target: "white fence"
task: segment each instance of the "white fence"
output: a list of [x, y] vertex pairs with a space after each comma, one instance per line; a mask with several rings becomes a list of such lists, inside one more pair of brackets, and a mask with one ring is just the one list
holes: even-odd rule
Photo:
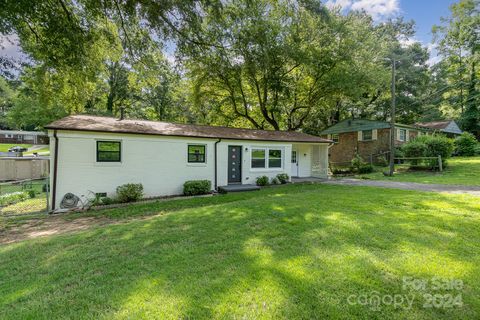
[[0, 158], [0, 181], [11, 181], [31, 179], [39, 179], [48, 176], [49, 172], [49, 158]]

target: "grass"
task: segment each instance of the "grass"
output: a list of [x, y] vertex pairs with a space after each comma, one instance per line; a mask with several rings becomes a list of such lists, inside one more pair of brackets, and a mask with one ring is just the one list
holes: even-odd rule
[[[374, 188], [318, 185], [292, 185], [284, 187], [268, 188], [257, 192], [230, 194], [223, 196], [159, 202], [86, 214], [122, 220], [121, 224], [99, 226], [80, 232], [34, 239], [0, 247], [0, 319], [32, 318], [41, 319], [76, 318], [140, 319], [235, 319], [319, 319], [323, 318], [400, 319], [467, 319], [480, 318], [480, 204], [477, 198], [465, 195], [449, 195]], [[463, 289], [434, 291], [431, 287], [424, 292], [401, 288], [405, 276], [428, 280], [435, 276], [447, 279], [461, 279], [464, 284]], [[349, 296], [368, 295], [412, 295], [414, 301], [410, 309], [406, 304], [396, 308], [391, 304], [372, 305], [348, 304]], [[461, 295], [464, 306], [451, 308], [424, 308], [424, 293]], [[123, 219], [154, 214], [160, 214], [148, 219]], [[65, 219], [75, 219], [81, 215], [70, 214]]]
[[10, 215], [20, 215], [38, 213], [46, 213], [47, 209], [47, 204], [46, 193], [41, 193], [43, 194], [38, 195], [34, 198], [29, 198], [24, 201], [18, 202], [4, 207], [0, 207], [0, 216], [5, 214]]
[[413, 182], [435, 184], [448, 184], [469, 185], [480, 186], [480, 157], [456, 157], [454, 158], [448, 159], [448, 165], [443, 172], [421, 171], [408, 171], [405, 166], [396, 166], [397, 171], [394, 177], [387, 177], [383, 175], [382, 171], [386, 171], [386, 168], [379, 168], [375, 173], [359, 175], [356, 177], [378, 180], [385, 180], [407, 182]]
[[46, 156], [50, 155], [50, 150], [49, 146], [46, 146], [46, 147], [39, 149], [31, 151], [28, 151], [23, 154], [26, 155], [33, 155], [34, 152], [38, 153], [39, 155]]
[[46, 181], [43, 179], [39, 180], [36, 180], [24, 182], [20, 182], [0, 183], [0, 195], [8, 194], [15, 192], [27, 192], [31, 190], [35, 191], [35, 198], [30, 198], [26, 200], [10, 205], [4, 207], [0, 207], [0, 216], [5, 214], [12, 215], [19, 215], [42, 212], [46, 212], [47, 206], [46, 194], [43, 190], [43, 186], [45, 185]]
[[24, 147], [28, 149], [29, 148], [33, 146], [30, 144], [0, 144], [0, 152], [8, 152], [8, 148], [9, 149], [12, 147], [17, 146]]

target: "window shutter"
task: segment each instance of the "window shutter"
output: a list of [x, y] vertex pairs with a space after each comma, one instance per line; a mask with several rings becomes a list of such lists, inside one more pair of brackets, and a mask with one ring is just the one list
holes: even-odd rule
[[409, 130], [406, 130], [406, 139], [404, 139], [408, 142], [410, 138], [409, 137]]
[[375, 130], [372, 130], [372, 140], [377, 140], [377, 129], [373, 129]]
[[362, 131], [358, 131], [358, 141], [362, 141], [363, 137], [362, 136]]
[[395, 135], [396, 134], [395, 140], [399, 141], [400, 139], [400, 129], [398, 128], [396, 128], [395, 133], [396, 131]]

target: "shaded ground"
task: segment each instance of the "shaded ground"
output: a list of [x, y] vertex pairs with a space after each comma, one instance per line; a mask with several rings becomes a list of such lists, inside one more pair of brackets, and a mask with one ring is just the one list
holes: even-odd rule
[[468, 194], [476, 196], [480, 196], [480, 186], [451, 185], [445, 184], [426, 184], [411, 182], [386, 181], [376, 180], [354, 179], [346, 178], [339, 179], [323, 180], [322, 183], [327, 184], [358, 186], [364, 186], [388, 188], [407, 190], [412, 190], [434, 192], [438, 192], [456, 194]]
[[[119, 319], [434, 319], [474, 319], [480, 317], [480, 205], [478, 198], [462, 194], [458, 195], [366, 187], [319, 184], [301, 184], [214, 197], [152, 203], [99, 212], [53, 217], [78, 226], [77, 232], [56, 233], [0, 246], [0, 319], [87, 319], [96, 318]], [[455, 290], [435, 290], [430, 287], [423, 291], [403, 287], [404, 277], [430, 281], [433, 277], [462, 280], [464, 286]], [[395, 307], [391, 304], [360, 303], [351, 297], [391, 296], [397, 294], [408, 295], [415, 299], [412, 304]], [[462, 304], [449, 307], [425, 307], [424, 293], [460, 295]], [[5, 231], [12, 230], [28, 221], [6, 222]]]
[[53, 215], [48, 216], [28, 219], [23, 221], [22, 223], [11, 225], [7, 228], [0, 228], [0, 244], [6, 244], [25, 240], [35, 238], [62, 234], [89, 229], [89, 228], [113, 223], [117, 223], [120, 221], [102, 217], [81, 217], [71, 220], [65, 219], [65, 216]]

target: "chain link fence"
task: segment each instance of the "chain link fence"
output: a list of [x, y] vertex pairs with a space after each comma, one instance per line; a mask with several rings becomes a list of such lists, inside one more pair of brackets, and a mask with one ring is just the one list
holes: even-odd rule
[[18, 181], [4, 182], [0, 183], [0, 216], [24, 215], [46, 213], [48, 212], [49, 186], [49, 181], [48, 177], [40, 179], [31, 179]]

